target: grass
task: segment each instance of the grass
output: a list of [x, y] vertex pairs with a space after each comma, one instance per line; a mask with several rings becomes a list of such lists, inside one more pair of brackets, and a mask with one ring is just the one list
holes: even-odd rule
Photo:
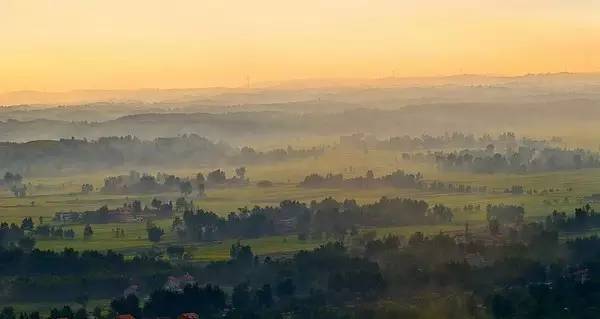
[[[591, 169], [522, 175], [512, 174], [500, 174], [488, 175], [453, 172], [440, 172], [428, 165], [418, 165], [399, 161], [399, 153], [389, 152], [354, 153], [336, 150], [320, 158], [266, 165], [248, 166], [248, 176], [253, 181], [267, 179], [276, 183], [270, 188], [259, 188], [253, 185], [241, 188], [219, 189], [210, 189], [204, 199], [193, 199], [196, 205], [224, 216], [240, 207], [259, 205], [277, 205], [281, 200], [290, 199], [306, 202], [331, 197], [341, 200], [351, 198], [361, 203], [374, 202], [383, 196], [422, 199], [432, 204], [441, 203], [454, 209], [455, 217], [454, 224], [437, 225], [386, 227], [376, 229], [378, 237], [393, 234], [407, 237], [418, 231], [428, 234], [434, 234], [445, 231], [462, 230], [467, 221], [476, 228], [485, 224], [485, 205], [499, 203], [523, 205], [526, 210], [526, 218], [534, 220], [547, 215], [555, 209], [569, 212], [584, 204], [583, 198], [600, 191], [600, 169]], [[99, 190], [106, 175], [124, 174], [128, 170], [124, 170], [83, 175], [27, 179], [33, 194], [25, 198], [14, 198], [8, 191], [0, 192], [0, 221], [19, 223], [25, 217], [33, 217], [37, 225], [40, 217], [46, 222], [50, 222], [56, 211], [71, 211], [94, 210], [103, 205], [111, 207], [119, 206], [130, 200], [137, 199], [148, 205], [154, 196], [162, 200], [174, 200], [181, 195], [176, 193], [149, 195], [107, 195], [96, 192], [85, 195], [79, 193], [81, 183], [91, 183]], [[464, 194], [431, 192], [414, 189], [400, 189], [384, 188], [364, 190], [332, 189], [310, 189], [300, 188], [295, 185], [310, 173], [342, 173], [346, 176], [362, 175], [370, 169], [380, 176], [400, 168], [408, 172], [422, 172], [429, 181], [434, 179], [459, 184], [486, 186], [494, 192]], [[79, 250], [114, 250], [130, 255], [152, 248], [154, 244], [147, 240], [145, 223], [112, 224], [92, 225], [95, 234], [88, 240], [82, 240], [83, 225], [64, 225], [75, 230], [77, 238], [70, 240], [37, 240], [37, 248], [59, 250], [69, 247]], [[277, 256], [291, 254], [300, 250], [318, 247], [324, 240], [299, 241], [296, 236], [272, 236], [263, 238], [242, 240], [242, 244], [249, 244], [257, 255]], [[237, 240], [227, 240], [222, 242], [206, 243], [186, 243], [185, 248], [194, 262], [202, 263], [229, 259], [229, 248]], [[541, 195], [512, 195], [501, 191], [513, 185], [521, 185], [528, 189], [542, 190], [552, 188], [559, 190]], [[46, 311], [53, 307], [62, 307], [64, 303], [36, 303], [15, 304], [16, 311]], [[178, 242], [175, 234], [170, 231], [171, 220], [161, 220], [155, 222], [167, 232], [158, 246], [162, 248]], [[208, 168], [189, 168], [176, 170], [153, 169], [141, 170], [147, 172], [165, 171], [181, 176], [194, 176], [198, 171], [209, 172]], [[461, 209], [468, 204], [481, 205], [482, 211], [466, 212]], [[107, 305], [109, 300], [91, 300], [88, 306], [89, 311], [96, 305]], [[117, 238], [113, 232], [117, 227], [124, 230], [125, 236]], [[571, 238], [573, 234], [564, 234], [563, 239]], [[227, 172], [231, 174], [233, 167], [226, 167]], [[72, 303], [72, 308], [77, 309], [79, 305]], [[592, 232], [600, 234], [600, 229]]]
[[[52, 308], [57, 308], [59, 309], [65, 306], [69, 306], [73, 311], [77, 311], [82, 306], [74, 302], [70, 303], [62, 302], [26, 302], [24, 303], [12, 303], [10, 306], [14, 308], [16, 313], [25, 312], [32, 312], [36, 311], [40, 313], [41, 317], [44, 318], [48, 316]], [[87, 311], [91, 311], [97, 306], [106, 309], [110, 304], [111, 300], [105, 299], [92, 299], [87, 302], [86, 307]]]
[[[195, 199], [196, 205], [224, 216], [240, 207], [259, 205], [277, 205], [281, 200], [290, 199], [306, 202], [331, 197], [341, 200], [351, 198], [361, 203], [374, 202], [383, 196], [422, 199], [432, 203], [441, 203], [455, 209], [455, 225], [412, 227], [396, 227], [379, 229], [378, 234], [413, 232], [417, 229], [427, 229], [434, 232], [461, 227], [466, 222], [476, 224], [485, 222], [485, 205], [498, 203], [524, 205], [528, 219], [538, 219], [551, 213], [553, 209], [569, 211], [584, 204], [583, 198], [600, 191], [600, 169], [590, 169], [533, 174], [497, 174], [491, 175], [454, 172], [440, 172], [431, 166], [402, 162], [398, 153], [381, 151], [353, 152], [334, 150], [319, 158], [248, 167], [248, 176], [253, 181], [268, 179], [276, 184], [270, 188], [261, 188], [251, 185], [247, 187], [209, 190], [205, 199]], [[7, 192], [0, 193], [0, 221], [19, 223], [24, 217], [31, 216], [38, 224], [40, 216], [48, 223], [56, 211], [70, 211], [93, 210], [103, 205], [117, 207], [130, 200], [137, 199], [148, 205], [154, 196], [164, 200], [173, 200], [180, 196], [176, 193], [152, 195], [107, 195], [96, 192], [85, 195], [79, 193], [81, 183], [91, 183], [100, 189], [104, 176], [126, 173], [125, 169], [118, 171], [61, 177], [27, 179], [33, 194], [25, 198], [15, 198]], [[434, 179], [459, 184], [486, 186], [492, 192], [467, 194], [431, 192], [414, 189], [401, 189], [383, 188], [364, 190], [332, 189], [310, 189], [300, 188], [295, 185], [310, 173], [343, 173], [347, 176], [363, 175], [370, 168], [378, 175], [383, 175], [400, 168], [408, 172], [422, 172], [429, 181]], [[65, 246], [79, 250], [94, 249], [102, 250], [109, 249], [127, 252], [150, 248], [153, 244], [146, 240], [145, 223], [117, 224], [93, 225], [95, 235], [89, 240], [81, 240], [83, 225], [66, 226], [75, 229], [78, 238], [71, 240], [38, 240], [37, 247], [44, 249], [62, 250]], [[285, 239], [277, 236], [245, 241], [259, 254], [272, 254], [287, 253], [317, 246], [319, 242], [301, 242], [291, 236]], [[194, 259], [199, 261], [222, 260], [228, 258], [231, 241], [220, 243], [187, 245]], [[528, 189], [542, 190], [552, 188], [559, 190], [542, 195], [515, 195], [503, 193], [502, 190], [513, 185], [521, 185]], [[149, 172], [166, 171], [182, 176], [194, 176], [198, 171], [209, 172], [206, 168], [174, 170], [154, 169], [142, 170]], [[161, 246], [176, 242], [175, 235], [170, 230], [170, 220], [156, 222], [167, 231]], [[465, 213], [461, 208], [468, 204], [481, 205], [482, 211]], [[125, 238], [116, 238], [112, 230], [118, 227], [125, 230]], [[225, 167], [226, 171], [231, 174], [233, 167]]]

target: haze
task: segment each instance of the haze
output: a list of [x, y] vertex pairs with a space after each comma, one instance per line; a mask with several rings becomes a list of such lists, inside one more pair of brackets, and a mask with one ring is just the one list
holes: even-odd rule
[[0, 4], [0, 92], [21, 90], [60, 91], [79, 89], [115, 89], [205, 87], [218, 86], [239, 87], [257, 85], [261, 82], [303, 78], [374, 78], [394, 76], [433, 76], [468, 73], [508, 75], [553, 72], [592, 72], [600, 70], [600, 20], [596, 18], [600, 5], [594, 1], [541, 1], [498, 1], [494, 0], [424, 1], [235, 1], [46, 1], [2, 0]]
[[600, 317], [600, 1], [587, 0], [198, 0], [0, 0], [0, 319], [585, 319]]

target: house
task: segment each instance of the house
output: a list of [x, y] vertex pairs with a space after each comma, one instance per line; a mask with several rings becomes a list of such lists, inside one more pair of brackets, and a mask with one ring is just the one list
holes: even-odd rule
[[81, 214], [77, 212], [57, 212], [54, 217], [54, 221], [66, 223], [71, 222], [75, 222], [79, 220], [81, 216]]
[[110, 222], [131, 222], [135, 221], [135, 217], [134, 217], [129, 209], [125, 208], [116, 208], [118, 209], [113, 209], [108, 211], [108, 214]]
[[188, 273], [185, 274], [181, 276], [169, 276], [164, 286], [164, 289], [167, 290], [174, 292], [181, 292], [186, 286], [195, 284], [196, 282], [194, 278]]
[[596, 203], [600, 203], [600, 194], [596, 194], [598, 193], [594, 194], [590, 195], [592, 196], [588, 196], [584, 197], [584, 199], [586, 202], [591, 204]]
[[199, 315], [195, 313], [183, 313], [178, 316], [178, 319], [199, 319]]
[[284, 219], [278, 219], [274, 220], [274, 224], [275, 228], [278, 233], [283, 234], [289, 233], [295, 230], [297, 225], [297, 218], [293, 217], [292, 218]]

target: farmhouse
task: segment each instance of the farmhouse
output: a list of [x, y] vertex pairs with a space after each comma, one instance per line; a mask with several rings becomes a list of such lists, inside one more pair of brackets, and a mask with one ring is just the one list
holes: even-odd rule
[[181, 276], [169, 276], [164, 286], [164, 289], [167, 290], [175, 292], [179, 292], [183, 291], [183, 288], [188, 285], [192, 285], [196, 282], [193, 276], [192, 276], [188, 273], [185, 274]]
[[199, 315], [195, 313], [183, 313], [178, 316], [178, 319], [199, 319]]
[[54, 221], [66, 223], [79, 221], [78, 220], [80, 219], [81, 213], [77, 212], [56, 212], [54, 217]]

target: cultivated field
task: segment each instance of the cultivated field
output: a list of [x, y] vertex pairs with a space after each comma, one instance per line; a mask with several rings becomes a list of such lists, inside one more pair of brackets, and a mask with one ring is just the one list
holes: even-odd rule
[[[378, 230], [378, 235], [389, 233], [409, 234], [416, 231], [431, 233], [448, 230], [462, 229], [467, 221], [474, 227], [485, 226], [485, 205], [499, 203], [523, 205], [526, 210], [526, 218], [534, 219], [546, 216], [555, 209], [569, 211], [584, 204], [584, 197], [600, 191], [600, 169], [594, 169], [518, 175], [454, 173], [440, 172], [430, 165], [417, 165], [399, 160], [400, 154], [392, 152], [355, 152], [334, 150], [319, 158], [268, 165], [248, 166], [248, 176], [252, 181], [269, 180], [274, 182], [274, 187], [260, 188], [253, 183], [246, 187], [217, 189], [209, 189], [205, 198], [195, 198], [193, 194], [187, 198], [193, 199], [196, 206], [223, 215], [240, 207], [275, 205], [286, 199], [308, 202], [330, 196], [339, 200], [354, 198], [360, 203], [374, 202], [383, 196], [422, 199], [432, 204], [441, 203], [454, 209], [455, 218], [452, 225], [398, 227]], [[96, 191], [90, 194], [80, 194], [81, 183], [92, 183], [97, 189], [101, 188], [105, 176], [128, 172], [123, 170], [82, 176], [40, 178], [28, 180], [32, 194], [24, 198], [15, 198], [8, 192], [2, 193], [0, 199], [0, 220], [8, 222], [20, 222], [23, 217], [32, 216], [36, 225], [41, 219], [45, 223], [52, 223], [52, 217], [56, 211], [71, 211], [94, 210], [103, 205], [115, 207], [134, 199], [141, 200], [144, 205], [149, 205], [154, 196], [162, 200], [174, 200], [181, 195], [177, 193], [146, 195], [106, 195]], [[408, 172], [422, 172], [427, 180], [439, 180], [443, 182], [476, 186], [487, 186], [488, 190], [484, 193], [445, 193], [411, 189], [380, 188], [364, 190], [352, 189], [310, 189], [297, 187], [297, 183], [310, 173], [342, 173], [346, 176], [362, 175], [369, 169], [373, 170], [376, 176], [386, 174], [397, 169], [403, 169]], [[75, 230], [77, 238], [58, 240], [38, 240], [37, 246], [42, 249], [61, 250], [67, 246], [78, 250], [95, 249], [111, 249], [130, 254], [154, 247], [146, 237], [145, 222], [133, 223], [93, 225], [94, 235], [90, 240], [82, 240], [83, 225], [64, 225]], [[275, 255], [315, 247], [320, 241], [300, 241], [294, 237], [274, 237], [246, 240], [258, 254]], [[189, 243], [185, 248], [195, 261], [223, 260], [229, 258], [229, 248], [234, 241], [215, 243]], [[166, 233], [159, 246], [165, 246], [175, 241], [175, 235], [171, 230], [171, 220], [157, 220], [157, 224], [165, 229]], [[208, 168], [171, 170], [151, 168], [146, 172], [154, 173], [161, 171], [183, 176], [194, 176], [198, 171], [207, 172]], [[513, 185], [522, 185], [526, 190], [535, 189], [539, 193], [515, 195], [503, 191]], [[481, 210], [463, 211], [465, 205], [481, 206]], [[117, 238], [113, 230], [117, 228], [123, 229], [125, 236]], [[227, 171], [230, 175], [233, 168], [227, 167]]]

